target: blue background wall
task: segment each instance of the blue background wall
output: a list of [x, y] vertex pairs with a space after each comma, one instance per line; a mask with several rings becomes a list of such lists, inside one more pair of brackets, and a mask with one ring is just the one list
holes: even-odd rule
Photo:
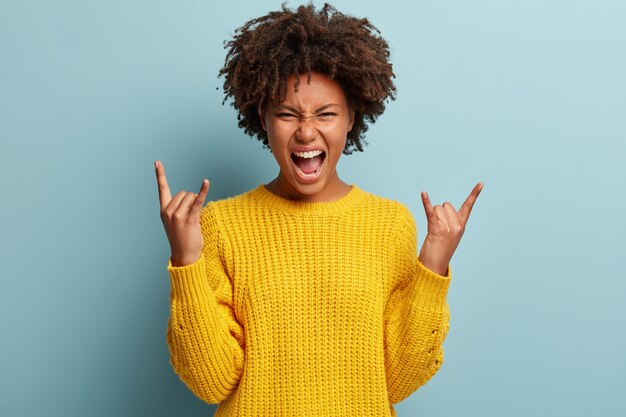
[[[348, 14], [369, 17], [391, 44], [399, 97], [369, 131], [366, 153], [341, 157], [340, 177], [373, 193], [407, 203], [416, 218], [420, 248], [427, 227], [419, 192], [427, 189], [434, 205], [450, 201], [458, 208], [477, 181], [486, 183], [452, 263], [456, 275], [449, 294], [452, 316], [444, 367], [428, 384], [396, 407], [400, 416], [624, 416], [626, 380], [626, 275], [623, 271], [626, 191], [626, 3], [622, 1], [459, 1], [419, 2], [340, 0], [333, 4]], [[0, 345], [0, 415], [5, 416], [208, 416], [216, 408], [197, 399], [172, 372], [165, 340], [169, 287], [166, 265], [169, 249], [159, 216], [153, 160], [164, 161], [172, 190], [197, 190], [203, 177], [211, 180], [210, 200], [235, 195], [272, 180], [279, 170], [271, 154], [237, 128], [233, 108], [221, 105], [221, 81], [216, 76], [225, 56], [222, 43], [244, 21], [280, 7], [279, 1], [4, 1], [0, 1], [0, 233], [2, 341]]]

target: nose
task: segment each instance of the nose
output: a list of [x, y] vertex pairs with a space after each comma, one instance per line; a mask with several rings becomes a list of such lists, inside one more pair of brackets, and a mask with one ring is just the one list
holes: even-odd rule
[[301, 117], [298, 123], [298, 127], [296, 131], [296, 139], [303, 141], [309, 141], [313, 140], [318, 136], [318, 132], [316, 128], [314, 123], [315, 117]]

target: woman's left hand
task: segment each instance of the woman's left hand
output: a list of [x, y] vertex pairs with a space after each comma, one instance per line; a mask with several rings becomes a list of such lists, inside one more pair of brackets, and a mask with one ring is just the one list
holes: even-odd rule
[[441, 205], [432, 206], [427, 193], [425, 191], [421, 193], [423, 203], [428, 223], [428, 232], [420, 251], [419, 260], [426, 268], [440, 275], [447, 276], [449, 263], [460, 241], [473, 206], [477, 198], [485, 185], [479, 182], [473, 189], [463, 204], [458, 214], [450, 202], [445, 202]]

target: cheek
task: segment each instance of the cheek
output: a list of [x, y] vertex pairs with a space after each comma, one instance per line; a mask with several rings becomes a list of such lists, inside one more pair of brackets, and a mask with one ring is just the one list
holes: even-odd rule
[[286, 144], [293, 133], [291, 128], [287, 126], [276, 124], [267, 124], [267, 130], [268, 140], [272, 141], [278, 145]]
[[284, 159], [285, 159], [286, 149], [289, 139], [288, 133], [275, 126], [267, 125], [267, 131], [268, 143], [271, 149], [274, 156], [279, 162]]

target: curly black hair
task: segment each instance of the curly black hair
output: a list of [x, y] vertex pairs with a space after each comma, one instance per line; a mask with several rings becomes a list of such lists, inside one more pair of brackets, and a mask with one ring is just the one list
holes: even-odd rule
[[269, 150], [267, 132], [262, 128], [259, 112], [266, 105], [268, 99], [282, 102], [286, 96], [287, 78], [292, 74], [296, 75], [295, 91], [299, 90], [300, 74], [306, 73], [309, 84], [312, 71], [323, 73], [339, 82], [343, 89], [349, 105], [355, 112], [355, 119], [352, 129], [348, 134], [343, 154], [350, 155], [354, 148], [362, 152], [369, 123], [373, 123], [385, 111], [385, 99], [395, 100], [396, 88], [392, 80], [395, 76], [389, 58], [390, 54], [387, 42], [380, 35], [380, 31], [365, 18], [357, 18], [343, 14], [327, 3], [318, 12], [312, 3], [299, 6], [295, 12], [282, 3], [281, 10], [250, 20], [236, 30], [232, 40], [224, 41], [224, 48], [228, 50], [224, 66], [220, 69], [218, 77], [225, 76], [223, 87], [225, 96], [222, 105], [230, 97], [234, 98], [232, 105], [238, 112], [238, 126], [251, 136], [255, 135]]

